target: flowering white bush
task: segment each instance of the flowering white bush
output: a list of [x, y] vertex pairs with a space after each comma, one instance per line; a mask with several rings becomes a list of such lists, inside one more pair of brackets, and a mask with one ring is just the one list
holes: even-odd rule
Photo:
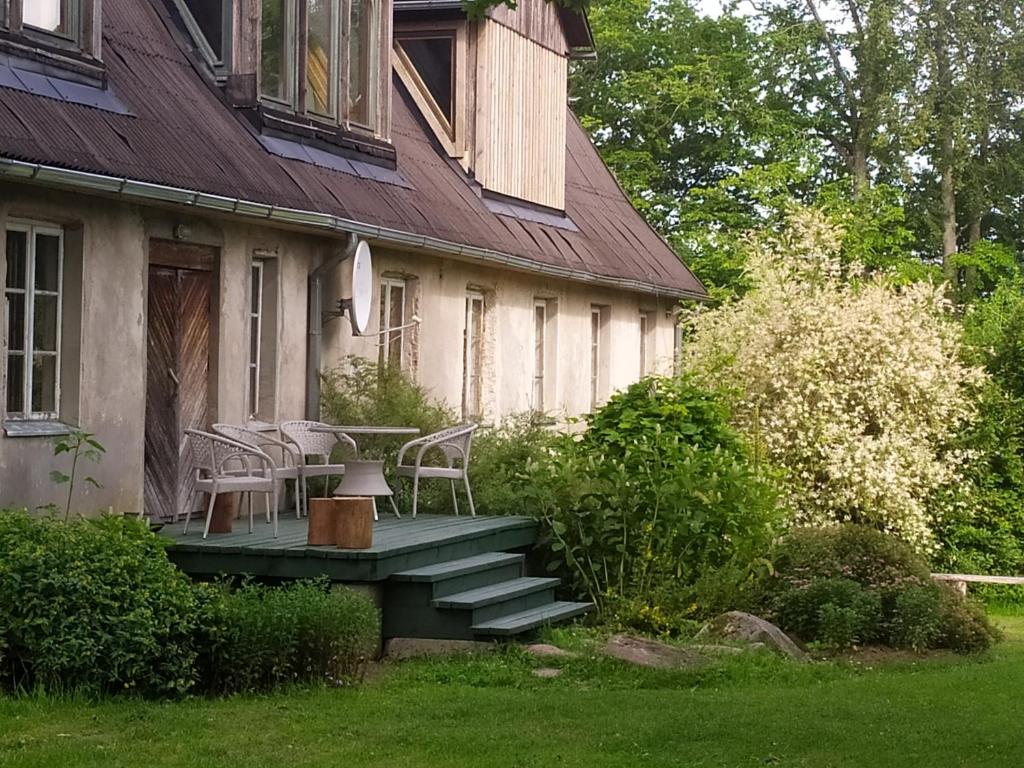
[[814, 211], [795, 211], [784, 233], [751, 239], [749, 265], [754, 289], [741, 298], [691, 318], [692, 339], [684, 349], [685, 366], [706, 384], [733, 391], [738, 425], [750, 436], [761, 456], [784, 471], [785, 499], [794, 523], [822, 525], [849, 521], [870, 524], [896, 534], [921, 550], [932, 546], [930, 498], [935, 490], [955, 483], [965, 457], [945, 449], [952, 436], [973, 418], [973, 389], [981, 384], [985, 374], [960, 362], [960, 331], [939, 288], [924, 283], [898, 287], [841, 265], [838, 255], [841, 232]]

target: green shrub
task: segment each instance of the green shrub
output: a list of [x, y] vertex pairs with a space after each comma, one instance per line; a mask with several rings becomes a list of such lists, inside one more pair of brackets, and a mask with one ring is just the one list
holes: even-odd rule
[[470, 480], [478, 512], [491, 515], [524, 515], [523, 500], [527, 493], [524, 469], [532, 463], [544, 460], [558, 442], [558, 437], [537, 413], [529, 412], [512, 416], [497, 428], [477, 431], [473, 441], [470, 468]]
[[[322, 375], [321, 410], [322, 418], [334, 424], [349, 425], [376, 425], [417, 427], [423, 436], [451, 426], [459, 422], [455, 412], [445, 404], [432, 399], [426, 389], [415, 382], [397, 365], [385, 365], [357, 356], [348, 356], [340, 366]], [[403, 485], [394, 475], [393, 458], [398, 446], [409, 437], [359, 436], [357, 440], [363, 458], [386, 458], [385, 475], [391, 487], [400, 493]], [[451, 508], [450, 493], [446, 484], [434, 482], [421, 484], [418, 503], [420, 512], [441, 512]], [[345, 449], [340, 448], [337, 458], [341, 459]], [[314, 488], [311, 493], [320, 492]]]
[[748, 457], [743, 441], [728, 427], [728, 412], [713, 395], [687, 381], [655, 377], [645, 379], [611, 398], [605, 406], [587, 419], [587, 429], [578, 437], [564, 435], [550, 453], [529, 463], [524, 491], [525, 507], [539, 511], [550, 539], [551, 569], [563, 571], [577, 592], [595, 602], [603, 616], [615, 614], [626, 622], [630, 613], [642, 627], [655, 615], [657, 624], [672, 624], [689, 611], [690, 590], [701, 573], [732, 561], [751, 562], [769, 538], [774, 511], [773, 497]]
[[115, 516], [65, 523], [48, 519], [34, 519], [22, 512], [0, 512], [0, 687], [40, 687], [49, 691], [76, 689], [98, 692], [128, 691], [157, 696], [186, 693], [192, 686], [194, 677], [192, 635], [196, 618], [196, 603], [190, 581], [167, 560], [163, 542], [140, 521]]
[[370, 599], [347, 588], [330, 586], [325, 580], [292, 583], [279, 588], [249, 583], [233, 591], [227, 584], [201, 585], [200, 590], [200, 626], [197, 637], [199, 682], [202, 689], [212, 693], [257, 692], [296, 682], [352, 683], [361, 679], [367, 660], [375, 656], [379, 642], [379, 616]]
[[803, 638], [811, 638], [834, 648], [845, 648], [872, 642], [879, 636], [879, 625], [882, 612], [881, 599], [877, 593], [870, 591], [857, 582], [846, 578], [816, 579], [806, 586], [787, 590], [777, 597], [775, 611], [781, 624]]
[[815, 642], [839, 649], [869, 642], [918, 651], [933, 648], [949, 648], [963, 653], [987, 649], [998, 635], [979, 607], [953, 590], [934, 583], [926, 560], [893, 536], [865, 526], [848, 524], [824, 529], [796, 529], [775, 545], [769, 556], [775, 568], [758, 580], [754, 588], [758, 609], [806, 642]]

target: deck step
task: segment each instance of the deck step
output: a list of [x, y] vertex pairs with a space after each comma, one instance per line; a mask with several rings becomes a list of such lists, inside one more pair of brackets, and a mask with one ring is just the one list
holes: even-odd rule
[[424, 582], [431, 583], [508, 565], [521, 565], [525, 557], [521, 554], [497, 552], [491, 552], [446, 562], [439, 563], [393, 574], [390, 579], [397, 581]]
[[556, 578], [522, 577], [438, 598], [431, 602], [435, 608], [474, 610], [487, 606], [510, 601], [515, 598], [522, 597], [536, 593], [554, 589], [561, 582]]
[[593, 609], [593, 604], [589, 603], [559, 601], [506, 616], [475, 624], [470, 629], [475, 636], [509, 636], [524, 633], [544, 625], [567, 620], [585, 614]]

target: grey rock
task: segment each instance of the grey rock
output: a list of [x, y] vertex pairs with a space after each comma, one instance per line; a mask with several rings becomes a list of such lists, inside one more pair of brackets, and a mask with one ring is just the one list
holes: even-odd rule
[[491, 652], [497, 647], [491, 643], [475, 641], [455, 640], [443, 640], [399, 637], [387, 640], [384, 646], [383, 657], [394, 660], [473, 653]]
[[603, 648], [603, 654], [637, 665], [658, 668], [696, 668], [707, 664], [709, 659], [691, 650], [636, 636], [619, 634], [611, 636]]
[[565, 650], [549, 644], [538, 644], [525, 645], [525, 650], [532, 655], [540, 657], [570, 657], [574, 655]]
[[562, 670], [555, 668], [541, 668], [533, 670], [532, 674], [536, 677], [543, 679], [552, 679], [558, 677], [562, 674]]
[[810, 661], [810, 656], [791, 638], [777, 626], [766, 620], [749, 613], [737, 611], [730, 611], [717, 617], [699, 633], [698, 637], [710, 637], [754, 643], [760, 643], [776, 652], [798, 661]]

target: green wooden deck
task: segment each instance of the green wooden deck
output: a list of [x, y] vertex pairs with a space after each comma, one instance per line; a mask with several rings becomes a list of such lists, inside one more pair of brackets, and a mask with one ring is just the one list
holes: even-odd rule
[[235, 521], [236, 532], [229, 534], [211, 534], [206, 540], [202, 540], [202, 523], [194, 520], [187, 535], [182, 533], [183, 523], [167, 525], [160, 534], [173, 542], [168, 550], [169, 558], [188, 574], [200, 577], [223, 575], [247, 575], [258, 578], [286, 579], [305, 578], [324, 575], [336, 582], [364, 582], [383, 581], [393, 573], [486, 553], [525, 549], [533, 545], [537, 536], [537, 525], [532, 519], [524, 517], [465, 517], [421, 515], [414, 520], [407, 516], [397, 519], [383, 511], [380, 520], [375, 523], [373, 548], [365, 550], [343, 550], [335, 547], [307, 545], [307, 522], [282, 513], [278, 538], [273, 538], [270, 526], [258, 518], [252, 535], [247, 530], [247, 519]]

